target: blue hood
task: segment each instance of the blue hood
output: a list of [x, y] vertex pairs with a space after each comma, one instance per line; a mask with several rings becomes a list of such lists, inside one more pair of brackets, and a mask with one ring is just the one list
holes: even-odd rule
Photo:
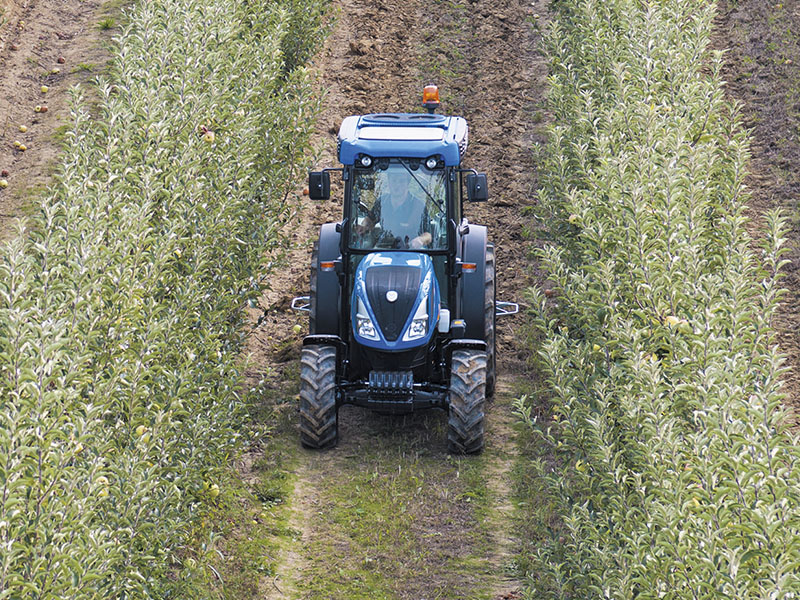
[[351, 321], [356, 342], [365, 346], [386, 351], [401, 351], [425, 345], [429, 342], [438, 321], [440, 304], [440, 294], [431, 259], [427, 254], [408, 252], [378, 252], [367, 255], [360, 263], [356, 271], [351, 306]]

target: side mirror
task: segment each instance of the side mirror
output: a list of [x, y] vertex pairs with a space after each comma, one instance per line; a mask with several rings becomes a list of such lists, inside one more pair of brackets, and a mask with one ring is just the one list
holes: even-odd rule
[[330, 174], [324, 170], [320, 172], [309, 172], [309, 197], [313, 200], [328, 200], [330, 197]]
[[469, 202], [483, 202], [488, 200], [488, 193], [487, 178], [485, 173], [470, 173], [466, 178], [467, 196]]

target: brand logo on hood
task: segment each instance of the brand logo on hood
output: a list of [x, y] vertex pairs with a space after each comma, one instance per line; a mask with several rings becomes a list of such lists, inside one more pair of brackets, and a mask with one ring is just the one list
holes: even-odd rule
[[398, 298], [398, 294], [397, 292], [393, 290], [389, 290], [386, 294], [386, 300], [391, 303], [395, 302]]

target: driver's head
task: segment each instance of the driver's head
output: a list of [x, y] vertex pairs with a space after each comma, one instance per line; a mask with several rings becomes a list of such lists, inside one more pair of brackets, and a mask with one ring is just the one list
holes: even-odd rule
[[392, 169], [387, 173], [388, 177], [389, 191], [393, 199], [403, 199], [407, 192], [409, 184], [409, 174], [403, 170]]

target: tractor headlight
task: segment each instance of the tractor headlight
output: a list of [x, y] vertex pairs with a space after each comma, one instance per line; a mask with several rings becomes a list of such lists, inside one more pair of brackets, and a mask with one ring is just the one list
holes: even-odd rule
[[426, 336], [428, 331], [428, 322], [429, 316], [426, 311], [428, 298], [425, 296], [416, 311], [409, 327], [403, 337], [403, 341], [410, 341], [421, 338]]
[[361, 337], [372, 340], [378, 340], [380, 339], [375, 326], [368, 314], [365, 306], [362, 300], [359, 297], [358, 302], [358, 307], [356, 317], [356, 334]]
[[428, 319], [426, 315], [422, 318], [412, 320], [411, 326], [409, 328], [406, 337], [409, 340], [417, 339], [426, 335], [427, 331], [427, 323]]

